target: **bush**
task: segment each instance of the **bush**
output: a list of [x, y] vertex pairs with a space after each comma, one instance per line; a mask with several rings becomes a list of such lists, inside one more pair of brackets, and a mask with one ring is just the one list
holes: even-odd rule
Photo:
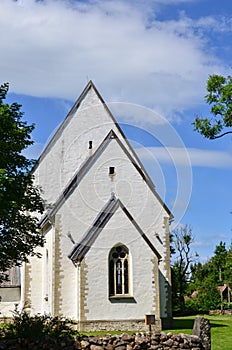
[[200, 308], [198, 309], [203, 310], [213, 310], [220, 309], [221, 305], [221, 298], [220, 293], [216, 287], [212, 285], [208, 285], [210, 286], [203, 286], [199, 291], [197, 298]]
[[17, 309], [14, 313], [13, 323], [8, 325], [4, 330], [4, 336], [8, 338], [13, 338], [17, 337], [30, 339], [41, 338], [45, 336], [48, 336], [56, 338], [63, 337], [72, 337], [78, 333], [74, 330], [74, 326], [76, 323], [71, 320], [61, 317], [53, 317], [49, 315], [40, 315], [30, 316], [26, 311], [18, 312]]
[[198, 300], [195, 298], [189, 298], [191, 299], [186, 299], [185, 302], [185, 307], [186, 311], [190, 313], [190, 314], [195, 313], [197, 313], [199, 311], [199, 307]]
[[232, 302], [226, 302], [228, 303], [224, 303], [224, 305], [223, 309], [226, 310], [232, 310]]

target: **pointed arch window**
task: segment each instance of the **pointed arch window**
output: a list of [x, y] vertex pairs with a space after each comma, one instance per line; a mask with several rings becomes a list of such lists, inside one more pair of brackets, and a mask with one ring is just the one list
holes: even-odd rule
[[109, 295], [112, 296], [116, 296], [129, 295], [129, 252], [127, 248], [123, 245], [118, 245], [113, 248], [112, 249], [109, 256]]

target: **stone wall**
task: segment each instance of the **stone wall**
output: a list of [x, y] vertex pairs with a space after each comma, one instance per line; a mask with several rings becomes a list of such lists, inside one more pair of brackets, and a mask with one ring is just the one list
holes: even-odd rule
[[13, 350], [28, 350], [26, 349], [35, 350], [45, 349], [54, 350], [108, 350], [170, 350], [175, 349], [204, 350], [201, 340], [198, 336], [181, 334], [175, 335], [171, 333], [166, 334], [162, 332], [160, 333], [156, 332], [151, 335], [147, 333], [139, 333], [135, 335], [130, 335], [125, 333], [121, 335], [107, 335], [103, 337], [80, 337], [75, 340], [67, 339], [55, 339], [47, 337], [40, 340], [32, 341], [25, 339], [18, 338], [5, 340], [3, 339], [0, 340], [0, 349], [4, 350], [6, 349]]
[[208, 319], [199, 316], [196, 317], [193, 329], [193, 335], [188, 335], [182, 333], [178, 334], [159, 332], [153, 332], [130, 334], [124, 333], [120, 335], [111, 335], [109, 334], [102, 337], [98, 336], [93, 337], [79, 336], [75, 339], [56, 338], [56, 339], [46, 336], [44, 338], [35, 340], [21, 339], [23, 338], [8, 339], [0, 338], [0, 350], [8, 349], [9, 350], [39, 350], [43, 349], [56, 350], [132, 350], [179, 350], [183, 349], [194, 350], [211, 350], [210, 324]]
[[204, 350], [210, 350], [211, 348], [211, 343], [210, 328], [210, 324], [209, 320], [203, 317], [197, 316], [195, 319], [193, 330], [193, 334], [199, 337], [201, 340], [203, 347]]

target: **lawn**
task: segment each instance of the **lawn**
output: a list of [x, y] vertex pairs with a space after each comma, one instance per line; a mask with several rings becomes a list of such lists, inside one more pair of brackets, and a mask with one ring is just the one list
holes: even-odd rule
[[[232, 316], [218, 315], [211, 315], [213, 316], [206, 315], [202, 315], [210, 320], [211, 330], [211, 350], [232, 350]], [[173, 328], [165, 331], [166, 333], [171, 332], [175, 334], [179, 333], [192, 334], [193, 325], [194, 325], [195, 316], [187, 316], [185, 317], [174, 317], [174, 323]], [[93, 334], [91, 331], [91, 335], [100, 335], [105, 334], [105, 332], [96, 332]], [[108, 332], [112, 334], [118, 333], [116, 334], [120, 334], [123, 332]], [[90, 333], [86, 333], [86, 335], [90, 335]], [[132, 333], [134, 332], [129, 332]]]
[[[211, 315], [213, 316], [203, 315], [210, 320], [211, 330], [211, 338], [212, 350], [228, 350], [232, 349], [232, 316], [218, 315]], [[174, 317], [174, 324], [173, 329], [169, 330], [173, 333], [180, 333], [192, 334], [192, 332], [195, 316], [191, 316], [187, 317]]]

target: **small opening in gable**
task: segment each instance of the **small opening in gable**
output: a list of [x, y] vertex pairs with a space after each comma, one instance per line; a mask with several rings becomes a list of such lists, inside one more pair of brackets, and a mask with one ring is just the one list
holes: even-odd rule
[[115, 167], [109, 167], [109, 175], [111, 175], [115, 174]]
[[92, 149], [93, 145], [93, 141], [89, 141], [89, 149]]

